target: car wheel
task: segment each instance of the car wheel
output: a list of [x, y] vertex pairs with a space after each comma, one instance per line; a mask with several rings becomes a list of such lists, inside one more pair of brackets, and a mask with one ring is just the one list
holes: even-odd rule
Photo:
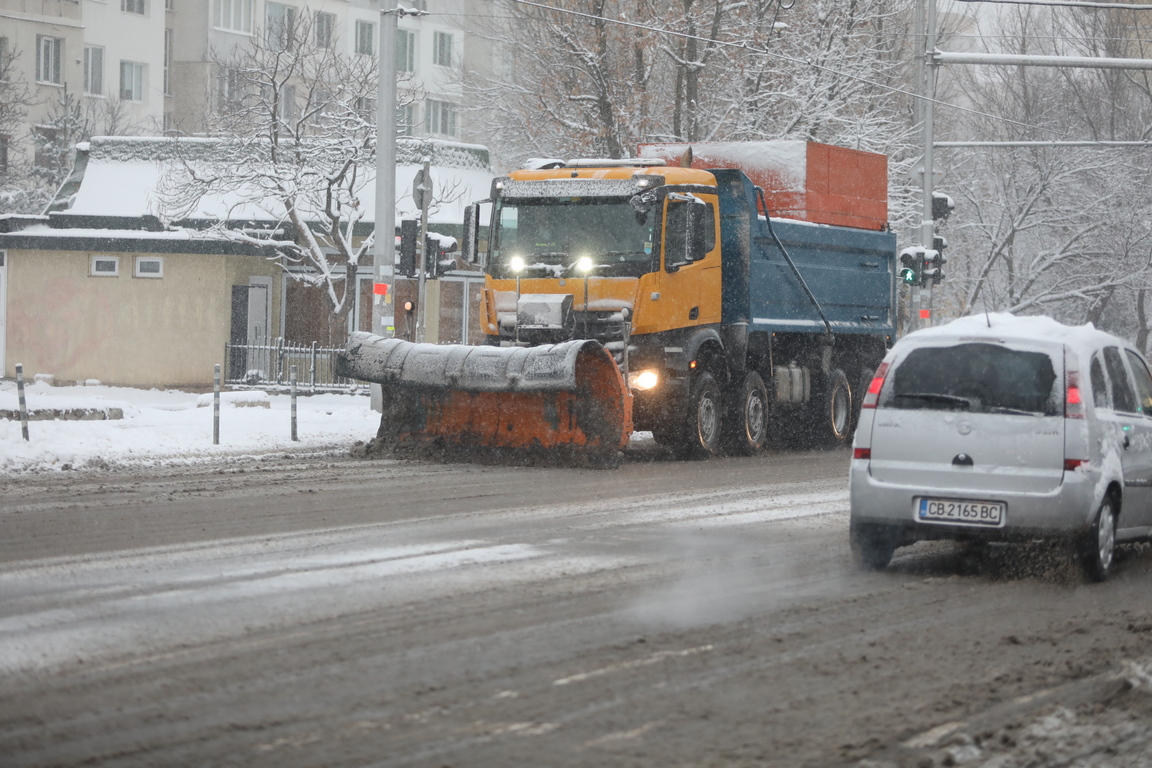
[[694, 376], [691, 386], [684, 429], [678, 451], [683, 457], [703, 458], [713, 455], [718, 451], [721, 437], [722, 405], [720, 390], [715, 378], [709, 372], [701, 371]]
[[1115, 557], [1116, 503], [1113, 495], [1106, 495], [1097, 514], [1095, 521], [1082, 541], [1082, 561], [1085, 574], [1091, 581], [1101, 582], [1107, 579], [1111, 572]]
[[873, 570], [882, 570], [889, 564], [897, 546], [893, 537], [879, 527], [856, 524], [850, 524], [850, 547], [853, 558], [858, 567]]
[[733, 391], [729, 401], [729, 409], [723, 424], [725, 447], [732, 452], [749, 456], [761, 450], [767, 442], [768, 432], [768, 415], [769, 403], [767, 390], [760, 375], [752, 370], [744, 376], [741, 387], [738, 391]]

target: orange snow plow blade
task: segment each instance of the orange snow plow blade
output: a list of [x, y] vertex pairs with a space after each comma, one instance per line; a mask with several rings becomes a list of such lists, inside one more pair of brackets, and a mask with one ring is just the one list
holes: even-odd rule
[[533, 347], [505, 347], [418, 344], [360, 332], [351, 334], [346, 351], [338, 357], [337, 374], [381, 384], [383, 400], [378, 442], [403, 447], [433, 447], [511, 451], [542, 451], [611, 464], [631, 434], [631, 397], [614, 359], [597, 341], [583, 340]]

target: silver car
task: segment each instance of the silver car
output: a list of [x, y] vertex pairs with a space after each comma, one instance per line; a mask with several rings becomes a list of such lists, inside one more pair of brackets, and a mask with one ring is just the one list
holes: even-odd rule
[[1110, 575], [1116, 542], [1146, 539], [1152, 534], [1152, 376], [1143, 355], [1128, 342], [1088, 326], [1068, 327], [1049, 318], [983, 314], [909, 334], [894, 345], [877, 370], [863, 401], [850, 470], [851, 544], [856, 561], [869, 568], [885, 568], [897, 547], [928, 539], [1005, 541], [1060, 536], [1072, 542], [1089, 578], [1099, 581]]

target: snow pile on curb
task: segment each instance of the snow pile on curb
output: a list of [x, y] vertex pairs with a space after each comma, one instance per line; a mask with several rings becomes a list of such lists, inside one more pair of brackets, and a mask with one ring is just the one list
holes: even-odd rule
[[[86, 421], [44, 420], [29, 422], [30, 441], [23, 441], [19, 419], [0, 419], [0, 475], [30, 472], [212, 463], [231, 458], [289, 452], [345, 453], [357, 442], [370, 440], [376, 433], [380, 415], [371, 410], [368, 395], [322, 394], [298, 397], [298, 442], [291, 441], [290, 396], [260, 392], [223, 392], [220, 420], [220, 445], [213, 445], [213, 408], [198, 406], [205, 397], [211, 407], [212, 393], [205, 395], [173, 390], [146, 390], [105, 386], [53, 387], [43, 381], [26, 386], [27, 407], [43, 411], [122, 408], [123, 419]], [[0, 386], [0, 411], [18, 411], [16, 382], [1, 381]]]

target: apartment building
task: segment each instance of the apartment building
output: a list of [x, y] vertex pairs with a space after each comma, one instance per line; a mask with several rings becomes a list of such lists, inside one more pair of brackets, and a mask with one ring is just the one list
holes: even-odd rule
[[[227, 88], [226, 75], [214, 62], [238, 47], [249, 45], [262, 32], [307, 16], [315, 35], [349, 55], [375, 55], [379, 50], [380, 0], [73, 0], [0, 0], [0, 48], [17, 54], [16, 69], [32, 89], [36, 103], [29, 108], [23, 124], [0, 128], [0, 176], [6, 171], [9, 157], [34, 157], [36, 133], [48, 133], [66, 93], [80, 103], [88, 133], [95, 135], [198, 135], [207, 131], [205, 116], [218, 107], [219, 94]], [[398, 22], [396, 65], [409, 95], [397, 116], [403, 134], [468, 142], [476, 138], [469, 125], [458, 74], [461, 67], [491, 72], [491, 49], [484, 37], [468, 32], [470, 15], [491, 12], [497, 0], [404, 0], [399, 5], [428, 15], [404, 15]]]
[[22, 123], [5, 126], [0, 138], [0, 173], [6, 171], [9, 159], [35, 157], [37, 134], [49, 138], [71, 99], [92, 133], [154, 133], [162, 130], [167, 88], [167, 45], [170, 39], [164, 0], [0, 0], [0, 50], [15, 57], [14, 71], [29, 87], [34, 98]]

